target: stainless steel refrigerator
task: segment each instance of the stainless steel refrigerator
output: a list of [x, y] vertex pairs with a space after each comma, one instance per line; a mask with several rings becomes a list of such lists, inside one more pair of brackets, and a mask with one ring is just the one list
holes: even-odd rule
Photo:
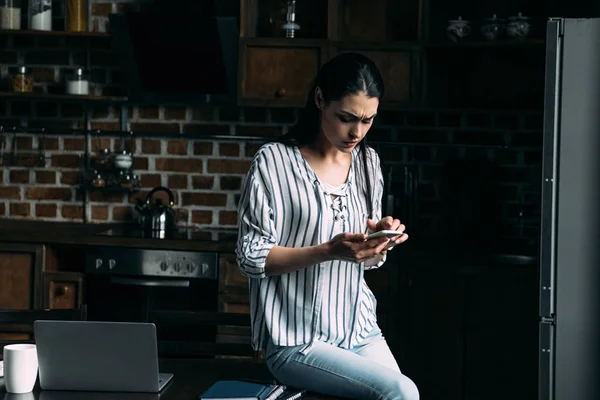
[[540, 307], [539, 400], [600, 400], [600, 325], [600, 256], [600, 19], [567, 19], [557, 18], [548, 20], [546, 48], [546, 72], [543, 165], [542, 213], [540, 259]]

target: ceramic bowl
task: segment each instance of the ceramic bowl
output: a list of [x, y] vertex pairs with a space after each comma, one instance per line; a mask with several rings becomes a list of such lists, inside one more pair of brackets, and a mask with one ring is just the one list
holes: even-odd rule
[[499, 39], [504, 34], [506, 27], [506, 20], [498, 18], [495, 13], [492, 18], [487, 18], [483, 20], [483, 23], [481, 28], [481, 32], [484, 38], [491, 41]]
[[449, 20], [448, 25], [446, 30], [448, 38], [453, 41], [457, 42], [463, 40], [470, 35], [472, 31], [470, 21], [465, 20], [464, 21], [460, 15], [457, 20]]
[[528, 37], [531, 31], [531, 27], [530, 18], [524, 16], [520, 13], [517, 14], [519, 15], [508, 18], [507, 33], [509, 37], [517, 39], [524, 39]]

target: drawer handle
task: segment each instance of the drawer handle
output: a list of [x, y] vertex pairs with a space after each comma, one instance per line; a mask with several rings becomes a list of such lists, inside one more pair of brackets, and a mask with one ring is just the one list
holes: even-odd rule
[[55, 296], [58, 297], [64, 296], [69, 290], [69, 287], [65, 285], [66, 286], [58, 286], [55, 290]]
[[286, 89], [282, 87], [277, 90], [275, 94], [277, 98], [281, 98], [285, 96], [287, 92], [287, 90]]

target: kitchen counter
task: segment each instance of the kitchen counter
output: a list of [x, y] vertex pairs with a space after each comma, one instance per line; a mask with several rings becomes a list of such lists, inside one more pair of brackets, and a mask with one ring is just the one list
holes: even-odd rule
[[[103, 235], [102, 233], [112, 229], [118, 230], [131, 225], [123, 223], [99, 224], [67, 223], [0, 219], [0, 242], [12, 242], [70, 246], [109, 246], [167, 250], [176, 250], [206, 252], [234, 253], [237, 240], [231, 230], [210, 229], [195, 231], [193, 239], [181, 240], [143, 238]], [[451, 265], [526, 265], [536, 263], [534, 255], [521, 252], [509, 251], [491, 255], [482, 253], [472, 249], [460, 249], [440, 243], [433, 243], [412, 238], [407, 242], [399, 246], [388, 254], [388, 263], [400, 265], [410, 264], [414, 266]]]
[[33, 221], [0, 219], [0, 242], [10, 242], [74, 246], [110, 246], [155, 249], [193, 251], [231, 253], [235, 250], [235, 238], [230, 234], [220, 234], [218, 229], [197, 232], [192, 240], [176, 240], [102, 235], [101, 233], [111, 229], [120, 229], [131, 224], [120, 223], [104, 224], [91, 224]]

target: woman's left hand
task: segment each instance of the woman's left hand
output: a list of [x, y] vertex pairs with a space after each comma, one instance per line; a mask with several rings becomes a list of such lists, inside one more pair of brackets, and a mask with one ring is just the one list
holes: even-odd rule
[[389, 244], [386, 249], [390, 249], [396, 245], [404, 242], [408, 239], [408, 235], [405, 233], [405, 225], [403, 225], [399, 219], [395, 219], [391, 216], [387, 216], [376, 222], [374, 220], [370, 219], [367, 220], [367, 225], [370, 233], [377, 232], [383, 230], [393, 230], [398, 231], [399, 235], [391, 238]]

